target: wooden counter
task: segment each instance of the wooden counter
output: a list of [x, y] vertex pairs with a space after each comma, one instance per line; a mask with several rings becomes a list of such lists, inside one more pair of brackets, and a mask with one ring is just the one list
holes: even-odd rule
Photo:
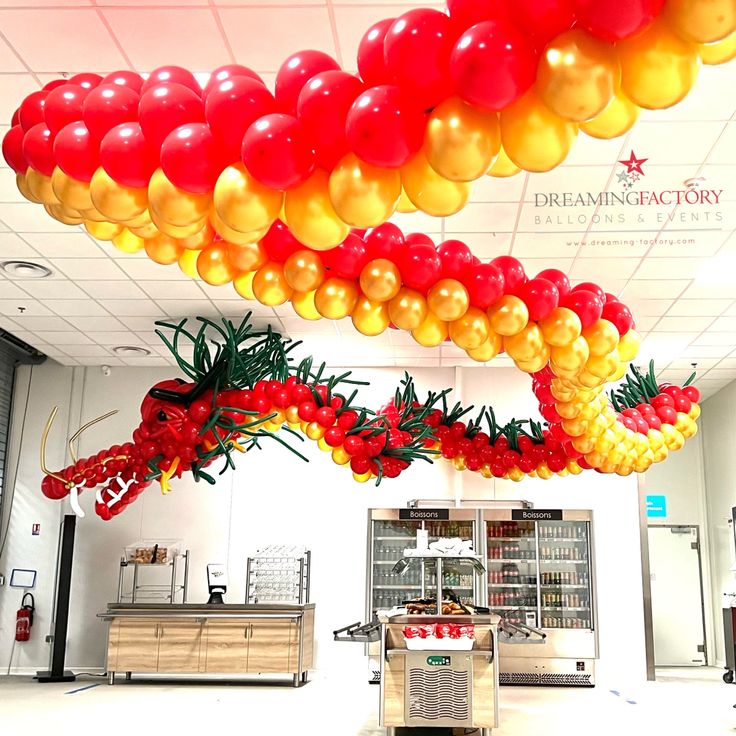
[[241, 674], [292, 673], [294, 687], [306, 682], [308, 670], [313, 667], [314, 617], [314, 604], [197, 605], [193, 604], [158, 605], [148, 604], [109, 604], [107, 612], [97, 615], [109, 622], [107, 666], [109, 684], [114, 684], [116, 673], [125, 672], [127, 680], [135, 673], [180, 674]]

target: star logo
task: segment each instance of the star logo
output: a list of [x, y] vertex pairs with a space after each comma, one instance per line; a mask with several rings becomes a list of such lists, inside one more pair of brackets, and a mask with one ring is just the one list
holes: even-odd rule
[[628, 160], [619, 160], [618, 163], [620, 163], [627, 167], [627, 173], [636, 173], [643, 176], [642, 164], [649, 160], [646, 158], [638, 159], [632, 149]]

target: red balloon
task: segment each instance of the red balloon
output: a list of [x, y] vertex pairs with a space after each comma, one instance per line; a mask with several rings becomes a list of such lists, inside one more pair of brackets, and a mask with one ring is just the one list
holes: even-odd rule
[[365, 87], [358, 77], [343, 71], [330, 70], [315, 75], [302, 87], [297, 104], [297, 116], [314, 146], [318, 164], [327, 171], [331, 170], [350, 149], [345, 132], [345, 122], [351, 105]]
[[279, 220], [275, 220], [264, 237], [260, 241], [267, 253], [270, 260], [278, 262], [284, 262], [290, 255], [298, 250], [304, 249], [304, 245], [294, 237], [286, 224]]
[[82, 119], [82, 112], [84, 103], [91, 90], [80, 85], [70, 83], [56, 88], [49, 93], [44, 108], [44, 116], [47, 127], [54, 135], [68, 124]]
[[607, 292], [605, 292], [604, 297], [604, 303], [606, 304], [610, 302], [616, 302], [620, 300], [614, 295]]
[[340, 245], [321, 254], [325, 265], [338, 276], [343, 278], [354, 279], [358, 277], [369, 259], [365, 244], [361, 238], [351, 233]]
[[424, 292], [441, 278], [442, 262], [439, 254], [432, 243], [420, 242], [411, 242], [407, 246], [400, 263], [400, 268], [402, 280], [406, 286]]
[[2, 142], [2, 153], [5, 160], [12, 169], [17, 173], [23, 173], [27, 170], [28, 164], [23, 153], [23, 142], [25, 134], [20, 125], [14, 125], [5, 135]]
[[53, 152], [58, 166], [69, 176], [79, 181], [89, 182], [99, 165], [99, 145], [93, 138], [84, 123], [80, 121], [76, 121], [67, 125], [56, 135], [53, 145]]
[[557, 288], [560, 298], [565, 297], [570, 292], [571, 288], [568, 277], [561, 271], [557, 269], [552, 268], [546, 269], [537, 274], [537, 278], [543, 278], [553, 283]]
[[607, 302], [604, 306], [602, 312], [602, 317], [615, 325], [620, 335], [624, 335], [633, 327], [634, 323], [633, 317], [628, 307], [619, 301]]
[[532, 36], [538, 47], [542, 48], [555, 37], [571, 28], [575, 20], [574, 0], [515, 0], [510, 2], [508, 12], [511, 20], [519, 29]]
[[500, 268], [489, 263], [482, 263], [473, 267], [464, 282], [468, 290], [471, 305], [481, 308], [486, 309], [500, 299], [504, 292], [504, 277]]
[[457, 94], [470, 104], [489, 110], [499, 111], [520, 98], [534, 83], [536, 75], [537, 55], [528, 37], [509, 22], [501, 20], [492, 20], [479, 23], [469, 28], [460, 38], [455, 45], [450, 58], [450, 70]]
[[447, 6], [450, 16], [460, 29], [464, 30], [477, 23], [488, 20], [508, 17], [508, 11], [505, 0], [447, 0]]
[[527, 306], [529, 314], [529, 319], [536, 322], [548, 317], [551, 313], [559, 304], [559, 293], [556, 286], [550, 281], [544, 278], [537, 277], [530, 280], [521, 287], [518, 292], [518, 296], [524, 301]]
[[387, 69], [384, 54], [384, 39], [395, 19], [389, 18], [380, 21], [371, 26], [363, 36], [360, 42], [357, 57], [358, 69], [361, 79], [369, 86], [374, 86], [386, 83], [391, 79]]
[[188, 123], [205, 121], [204, 106], [200, 97], [189, 88], [178, 83], [162, 83], [146, 89], [145, 83], [139, 105], [139, 121], [144, 134], [153, 147], [159, 149], [164, 140], [175, 128]]
[[140, 93], [144, 82], [143, 78], [135, 72], [128, 70], [119, 70], [111, 73], [102, 78], [101, 84], [113, 84], [130, 88], [134, 91]]
[[261, 117], [249, 127], [243, 139], [242, 148], [242, 159], [249, 172], [260, 182], [274, 189], [283, 190], [293, 188], [305, 181], [315, 168], [315, 153], [302, 125], [294, 116], [277, 113]]
[[312, 77], [321, 72], [331, 70], [339, 70], [340, 66], [333, 58], [323, 52], [311, 50], [304, 50], [296, 53], [287, 58], [278, 70], [275, 82], [275, 97], [279, 105], [280, 109], [292, 115], [296, 114], [298, 97], [303, 87]]
[[69, 83], [69, 79], [55, 79], [45, 84], [42, 89], [50, 91], [58, 87]]
[[171, 183], [187, 192], [202, 194], [212, 191], [219, 175], [224, 167], [222, 153], [207, 123], [188, 123], [177, 128], [168, 135], [161, 148], [161, 168]]
[[22, 140], [22, 154], [27, 164], [40, 173], [47, 176], [51, 175], [56, 164], [53, 151], [54, 137], [44, 123], [39, 123], [26, 132]]
[[664, 5], [664, 0], [575, 0], [575, 12], [579, 25], [595, 36], [609, 42], [615, 42], [642, 32], [660, 13]]
[[408, 233], [404, 239], [406, 244], [425, 243], [431, 245], [434, 249], [435, 244], [431, 237], [423, 233]]
[[515, 257], [505, 255], [496, 257], [490, 263], [500, 269], [503, 275], [505, 284], [504, 291], [505, 294], [516, 294], [517, 290], [528, 280], [522, 265]]
[[102, 75], [86, 72], [74, 75], [67, 80], [71, 84], [75, 84], [81, 86], [89, 91], [98, 86], [102, 81]]
[[397, 262], [405, 246], [404, 236], [400, 229], [392, 223], [386, 222], [374, 228], [368, 233], [364, 239], [367, 251], [370, 259], [375, 259], [382, 258]]
[[152, 71], [147, 79], [143, 84], [141, 90], [141, 95], [161, 83], [173, 83], [181, 85], [188, 88], [198, 96], [201, 96], [202, 91], [201, 87], [194, 76], [190, 71], [178, 66], [171, 65], [160, 67]]
[[263, 80], [256, 72], [249, 68], [239, 64], [227, 64], [219, 67], [212, 72], [202, 92], [202, 97], [206, 99], [210, 92], [217, 88], [224, 81], [238, 77], [242, 77], [251, 78], [263, 84]]
[[599, 295], [593, 292], [585, 290], [577, 290], [573, 289], [561, 302], [561, 306], [568, 308], [575, 312], [579, 316], [583, 329], [596, 322], [601, 317], [603, 309], [603, 302]]
[[417, 8], [408, 11], [395, 20], [386, 33], [384, 43], [384, 57], [390, 80], [399, 86], [424, 109], [432, 108], [451, 94], [453, 88], [448, 69], [451, 51], [458, 35], [452, 22], [446, 14], [432, 9]]
[[16, 108], [11, 118], [11, 127], [20, 124], [20, 108]]
[[224, 156], [229, 163], [240, 160], [243, 138], [248, 128], [259, 118], [277, 111], [277, 104], [272, 94], [261, 82], [249, 76], [241, 75], [228, 78], [210, 90], [205, 103], [205, 117], [210, 127], [223, 149]]
[[348, 113], [346, 124], [347, 139], [352, 149], [359, 158], [373, 165], [391, 168], [397, 168], [406, 163], [422, 146], [425, 127], [425, 116], [421, 109], [408, 99], [399, 87], [391, 85], [381, 85], [366, 90], [355, 100]]
[[82, 118], [93, 137], [100, 139], [110, 130], [121, 123], [137, 121], [139, 97], [138, 93], [128, 87], [115, 84], [102, 84], [91, 90], [84, 101], [82, 109]]
[[100, 161], [103, 168], [114, 181], [123, 186], [138, 188], [147, 186], [153, 173], [159, 165], [159, 150], [155, 148], [146, 140], [139, 123], [132, 122], [119, 125], [112, 129], [103, 137], [100, 147]]
[[51, 92], [48, 90], [39, 90], [28, 95], [21, 104], [19, 110], [19, 122], [25, 132], [36, 124], [44, 122], [44, 112], [45, 100]]
[[596, 294], [599, 298], [602, 304], [605, 304], [606, 299], [604, 290], [596, 284], [591, 282], [584, 282], [577, 285], [571, 289], [572, 292], [583, 291], [588, 291]]
[[458, 240], [449, 240], [439, 244], [438, 251], [442, 265], [441, 274], [443, 278], [450, 278], [459, 280], [464, 282], [473, 264], [473, 256], [468, 246], [464, 243]]

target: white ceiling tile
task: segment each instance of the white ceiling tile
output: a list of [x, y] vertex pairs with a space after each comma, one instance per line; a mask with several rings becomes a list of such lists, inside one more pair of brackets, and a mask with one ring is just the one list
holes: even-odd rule
[[60, 316], [102, 316], [107, 314], [107, 311], [99, 304], [93, 300], [89, 299], [46, 299], [43, 303]]
[[[24, 203], [25, 199], [18, 189], [16, 183], [14, 176], [10, 172], [4, 171], [0, 179], [0, 201], [8, 203]], [[0, 132], [0, 136], [4, 137], [6, 132], [9, 128], [2, 126]], [[3, 75], [0, 75], [0, 84], [2, 84]], [[3, 163], [6, 163], [3, 158]]]
[[113, 280], [122, 278], [126, 275], [116, 264], [113, 260], [105, 258], [67, 258], [51, 260], [56, 270], [63, 273], [68, 277], [82, 283], [86, 281]]
[[674, 280], [670, 281], [660, 280], [631, 280], [626, 286], [620, 296], [625, 303], [629, 298], [654, 299], [665, 299], [677, 297], [688, 284], [688, 280]]
[[119, 320], [109, 315], [103, 316], [70, 316], [65, 318], [66, 323], [85, 333], [90, 333], [105, 332], [109, 330], [123, 329], [126, 327]]
[[635, 313], [635, 327], [638, 332], [642, 333], [646, 333], [653, 329], [660, 319], [658, 316], [651, 316], [639, 315], [639, 313]]
[[728, 299], [681, 299], [673, 303], [667, 313], [667, 316], [710, 316], [715, 317], [723, 313], [732, 301]]
[[[0, 236], [0, 260], [15, 259], [37, 259], [39, 255], [36, 251], [17, 235], [14, 233], [2, 233]], [[8, 179], [4, 175], [1, 179]]]
[[122, 272], [118, 272], [113, 275], [114, 280], [108, 280], [86, 281], [80, 282], [81, 287], [89, 296], [99, 299], [146, 299], [146, 294], [140, 287], [131, 280], [124, 280], [126, 275]]
[[26, 233], [22, 235], [23, 240], [30, 244], [39, 254], [47, 258], [57, 259], [74, 258], [102, 258], [106, 256], [104, 249], [85, 233], [78, 230], [71, 231], [67, 228], [67, 232], [59, 233]]
[[[524, 199], [526, 203], [532, 203], [537, 214], [550, 214], [557, 211], [553, 205], [552, 209], [547, 209], [550, 204], [563, 201], [562, 194], [566, 192], [596, 192], [605, 190], [611, 176], [611, 167], [618, 153], [619, 144], [612, 158], [603, 165], [590, 165], [570, 167], [561, 166], [548, 172], [535, 175], [529, 178]], [[596, 207], [579, 208], [592, 214]], [[561, 208], [560, 213], [567, 214], [567, 210]]]
[[36, 330], [35, 333], [38, 338], [67, 352], [64, 346], [92, 344], [92, 340], [84, 334], [77, 332], [57, 332]]
[[518, 209], [518, 205], [510, 203], [500, 203], [492, 205], [475, 202], [471, 200], [463, 209], [452, 217], [452, 227], [454, 231], [459, 233], [470, 232], [512, 232], [515, 227]]
[[122, 260], [115, 259], [120, 266], [134, 281], [153, 280], [177, 280], [190, 281], [191, 279], [178, 268], [158, 264], [146, 258], [134, 258]]
[[[36, 80], [29, 74], [2, 74], [0, 77], [0, 83], [3, 93], [0, 97], [0, 118], [3, 122], [9, 121], [14, 111], [18, 108], [25, 97], [32, 92], [37, 90], [41, 87]], [[3, 28], [2, 20], [0, 20], [0, 28]]]
[[661, 258], [653, 259], [645, 258], [641, 263], [636, 273], [636, 279], [689, 279], [694, 277], [697, 272], [698, 267], [703, 263], [704, 259], [700, 258]]
[[41, 316], [52, 315], [52, 313], [48, 308], [37, 301], [29, 298], [21, 299], [8, 299], [0, 298], [0, 314], [6, 315], [15, 318], [23, 314], [37, 316]]
[[[641, 120], [630, 132], [627, 147], [633, 149], [639, 157], [649, 158], [648, 167], [644, 169], [648, 177], [651, 167], [669, 164], [701, 164], [709, 151], [713, 142], [723, 128], [723, 123], [716, 121], [689, 122], [679, 121], [664, 122], [660, 120]], [[687, 142], [687, 145], [673, 145], [673, 141]]]
[[693, 371], [696, 371], [699, 375], [713, 367], [720, 362], [715, 358], [706, 359], [705, 357], [696, 361], [687, 359], [680, 359], [673, 361], [667, 368], [680, 369], [685, 369], [689, 368]]
[[713, 317], [707, 316], [666, 316], [661, 318], [657, 325], [657, 330], [665, 332], [682, 332], [684, 331], [693, 332], [707, 329], [709, 325], [713, 322]]
[[506, 255], [510, 252], [512, 237], [512, 233], [460, 233], [452, 231], [446, 231], [445, 235], [445, 239], [456, 239], [466, 243], [476, 257], [485, 261], [490, 260], [500, 255]]
[[96, 333], [92, 336], [99, 345], [107, 346], [120, 345], [144, 345], [145, 341], [135, 333], [127, 330], [112, 331]]
[[79, 345], [63, 344], [61, 349], [71, 354], [77, 359], [88, 357], [102, 357], [109, 358], [113, 357], [109, 350], [102, 346], [91, 344]]
[[736, 347], [736, 335], [732, 332], [716, 332], [709, 330], [699, 337], [693, 342], [693, 345], [724, 345], [734, 347]]
[[695, 280], [682, 295], [682, 299], [717, 299], [721, 298], [728, 299], [734, 299], [736, 296], [736, 283], [715, 283]]
[[55, 232], [66, 233], [70, 231], [73, 226], [66, 225], [48, 216], [40, 205], [29, 202], [21, 203], [0, 203], [0, 219], [14, 231], [19, 233], [34, 232]]
[[722, 369], [719, 364], [719, 367], [710, 370], [705, 374], [704, 378], [708, 380], [726, 380], [730, 381], [736, 379], [736, 369], [731, 368], [729, 369]]
[[122, 317], [143, 316], [155, 318], [159, 318], [165, 316], [165, 312], [152, 301], [147, 299], [133, 300], [109, 299], [100, 299], [99, 303], [112, 314], [118, 317]]
[[[474, 182], [473, 197], [473, 202], [487, 202], [491, 203], [504, 202], [518, 203], [521, 199], [525, 179], [525, 175], [521, 173], [516, 176], [503, 178], [485, 176]], [[452, 218], [448, 218], [447, 226], [451, 228]]]
[[564, 235], [553, 237], [546, 233], [528, 232], [517, 232], [514, 238], [511, 254], [525, 262], [526, 257], [565, 258], [574, 257], [577, 247], [566, 241]]
[[736, 164], [736, 122], [731, 121], [724, 129], [709, 158], [710, 162], [721, 164]]
[[736, 357], [728, 357], [723, 359], [716, 364], [719, 369], [723, 368], [726, 369], [736, 369]]
[[[142, 281], [140, 285], [141, 289], [150, 297], [159, 301], [164, 300], [175, 299], [207, 300], [207, 295], [199, 288], [198, 284], [193, 281], [180, 282], [176, 281], [160, 280], [162, 281]], [[218, 287], [221, 291], [223, 287]]]
[[716, 229], [708, 230], [694, 228], [690, 230], [678, 230], [680, 223], [672, 223], [659, 235], [647, 254], [648, 258], [661, 258], [666, 257], [677, 258], [682, 257], [686, 258], [711, 256], [717, 252], [729, 234], [728, 230], [722, 229], [722, 225]]
[[722, 316], [715, 320], [711, 328], [715, 332], [729, 332], [734, 336], [734, 340], [736, 343], [736, 316]]
[[629, 279], [634, 272], [638, 264], [638, 259], [630, 258], [597, 258], [595, 259], [577, 259], [572, 266], [572, 270], [567, 273], [572, 281], [583, 281], [601, 279]]
[[433, 357], [416, 357], [398, 358], [397, 356], [394, 360], [396, 366], [409, 368], [416, 367], [440, 367], [441, 363], [439, 357], [431, 358]]
[[390, 221], [398, 226], [404, 233], [421, 232], [429, 236], [437, 243], [442, 240], [441, 234], [442, 230], [442, 225], [445, 219], [431, 216], [427, 214], [418, 211], [411, 213], [395, 213], [391, 216]]
[[157, 328], [154, 323], [157, 318], [148, 316], [120, 316], [119, 322], [127, 328], [136, 332], [139, 331], [147, 331], [162, 328]]
[[72, 325], [63, 318], [56, 316], [38, 316], [26, 314], [15, 315], [14, 320], [24, 329], [30, 331], [54, 331], [69, 332], [74, 329]]
[[644, 316], [661, 316], [668, 312], [676, 302], [671, 299], [641, 299], [631, 298], [626, 300], [626, 304], [631, 310], [635, 317]]
[[157, 300], [156, 302], [160, 309], [165, 314], [171, 317], [195, 317], [200, 316], [217, 318], [221, 316], [219, 312], [213, 304], [208, 300], [202, 300], [196, 301], [180, 299], [180, 300], [170, 299], [168, 300]]
[[60, 277], [50, 278], [30, 280], [17, 280], [16, 284], [20, 286], [31, 295], [39, 299], [82, 299], [88, 297], [83, 290], [71, 281]]
[[722, 358], [726, 356], [731, 352], [732, 346], [725, 345], [717, 346], [700, 346], [692, 345], [681, 352], [680, 358], [691, 358], [695, 360], [702, 358]]
[[8, 279], [0, 276], [0, 299], [28, 299], [28, 293], [21, 288], [18, 284], [12, 282]]

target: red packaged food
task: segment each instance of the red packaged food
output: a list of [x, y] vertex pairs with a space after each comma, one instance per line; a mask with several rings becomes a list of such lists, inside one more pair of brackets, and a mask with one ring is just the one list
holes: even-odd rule
[[435, 635], [435, 628], [434, 624], [422, 624], [417, 627], [420, 631], [420, 638], [425, 639], [430, 636]]
[[452, 630], [455, 626], [454, 624], [444, 623], [440, 623], [435, 625], [435, 635], [438, 639], [445, 638], [451, 638], [451, 634]]
[[465, 638], [474, 639], [474, 624], [464, 624], [462, 625], [457, 625], [458, 633], [458, 638]]
[[416, 626], [406, 626], [403, 630], [403, 634], [406, 639], [413, 639], [421, 636], [420, 627]]

